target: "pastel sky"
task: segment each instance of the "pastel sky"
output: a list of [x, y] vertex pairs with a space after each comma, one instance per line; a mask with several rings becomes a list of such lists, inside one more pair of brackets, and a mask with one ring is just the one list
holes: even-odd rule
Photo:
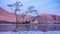
[[26, 9], [30, 6], [35, 6], [35, 9], [39, 12], [37, 13], [43, 14], [41, 13], [46, 13], [50, 14], [59, 15], [60, 17], [60, 0], [0, 0], [0, 7], [1, 7], [8, 11], [13, 13], [14, 11], [10, 9], [7, 5], [8, 4], [12, 4], [17, 1], [20, 1], [23, 5], [23, 6], [19, 8], [21, 8], [21, 12], [16, 12], [19, 14], [20, 14], [24, 12], [28, 10]]

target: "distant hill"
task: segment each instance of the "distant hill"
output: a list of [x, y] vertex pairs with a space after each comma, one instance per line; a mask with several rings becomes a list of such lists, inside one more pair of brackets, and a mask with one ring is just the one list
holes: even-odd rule
[[[18, 14], [19, 20], [20, 18], [19, 22], [30, 21], [36, 18], [40, 23], [46, 23], [44, 22], [54, 23], [55, 21], [58, 22], [60, 21], [60, 16], [49, 14], [41, 14], [34, 17], [35, 16], [27, 15], [23, 18], [25, 19], [21, 18], [25, 15], [20, 14], [19, 16]], [[16, 17], [14, 13], [10, 13], [4, 9], [0, 7], [0, 21], [5, 21], [12, 22], [16, 22], [15, 18], [16, 20]]]
[[48, 23], [46, 22], [50, 23], [54, 23], [57, 22], [55, 23], [60, 22], [60, 16], [49, 14], [39, 14], [41, 15], [37, 15], [36, 17], [38, 21], [42, 23], [42, 22], [45, 23], [45, 22]]
[[7, 11], [2, 8], [0, 8], [0, 21], [10, 21], [8, 22], [12, 21], [10, 22], [15, 22], [15, 17], [16, 19], [15, 14], [7, 12]]

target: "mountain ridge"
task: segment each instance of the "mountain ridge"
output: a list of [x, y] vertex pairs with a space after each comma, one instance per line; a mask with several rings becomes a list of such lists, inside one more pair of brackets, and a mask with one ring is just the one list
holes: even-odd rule
[[[24, 17], [24, 21], [30, 21], [34, 19], [35, 17], [40, 23], [42, 21], [43, 22], [47, 22], [48, 21], [49, 22], [60, 21], [60, 16], [49, 14], [44, 13], [40, 14], [34, 17], [35, 16], [27, 15]], [[4, 9], [2, 8], [0, 8], [0, 21], [7, 21], [12, 22], [16, 22], [15, 18], [16, 20], [16, 17], [14, 13], [10, 13]], [[20, 14], [19, 16], [18, 14], [19, 20], [20, 18], [19, 22], [22, 22], [23, 20], [23, 18], [21, 18], [25, 15]], [[52, 19], [54, 18], [54, 15], [56, 20]]]

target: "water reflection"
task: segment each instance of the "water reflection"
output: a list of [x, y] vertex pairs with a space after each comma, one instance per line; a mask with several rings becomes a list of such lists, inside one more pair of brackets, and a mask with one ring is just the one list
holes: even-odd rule
[[60, 30], [60, 24], [42, 24], [34, 25], [26, 24], [22, 24], [19, 26], [25, 27], [26, 31], [53, 31], [58, 30], [56, 31]]
[[[60, 24], [34, 24], [36, 25], [30, 24], [18, 24], [19, 26], [17, 30], [18, 31], [60, 31]], [[16, 25], [17, 24], [0, 24], [0, 28], [1, 26], [0, 31], [13, 31]]]

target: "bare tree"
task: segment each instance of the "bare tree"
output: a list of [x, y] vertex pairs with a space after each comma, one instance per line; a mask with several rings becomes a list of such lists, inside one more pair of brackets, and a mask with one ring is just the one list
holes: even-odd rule
[[[30, 7], [28, 7], [28, 10], [26, 11], [26, 13], [25, 13], [27, 15], [29, 13], [33, 14], [34, 13], [34, 14], [39, 14], [36, 9], [34, 9], [35, 8], [34, 6], [30, 6]], [[30, 27], [32, 27], [32, 25], [33, 25], [33, 27], [35, 27], [35, 29], [37, 29], [37, 23], [36, 26], [34, 25], [33, 24], [35, 24], [35, 23], [32, 23], [32, 24], [30, 22], [31, 26]], [[35, 21], [36, 18], [33, 19], [32, 21]]]
[[19, 2], [17, 2], [13, 4], [10, 4], [7, 6], [14, 10], [16, 18], [16, 28], [13, 30], [16, 31], [19, 25], [17, 24], [19, 24], [19, 20], [20, 20], [17, 14], [18, 11], [20, 11], [20, 7], [23, 5]]

